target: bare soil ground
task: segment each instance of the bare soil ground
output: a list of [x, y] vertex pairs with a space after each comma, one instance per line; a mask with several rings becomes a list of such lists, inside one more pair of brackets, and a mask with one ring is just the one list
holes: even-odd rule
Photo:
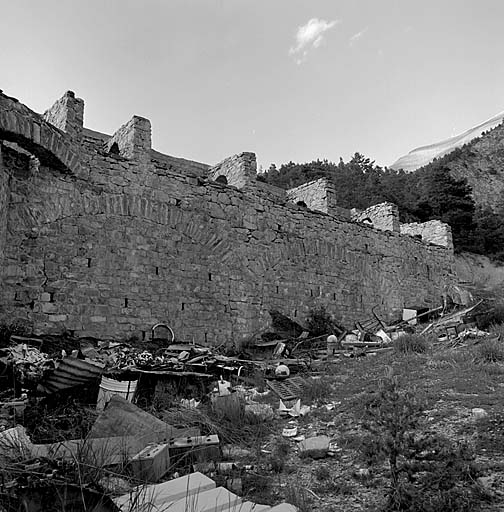
[[[384, 506], [388, 482], [388, 468], [386, 463], [368, 467], [359, 449], [363, 433], [361, 425], [364, 396], [376, 390], [379, 381], [391, 367], [405, 386], [414, 387], [428, 399], [424, 428], [443, 435], [455, 441], [468, 441], [475, 450], [476, 459], [493, 500], [483, 506], [483, 510], [503, 510], [504, 504], [504, 364], [478, 362], [476, 347], [451, 348], [438, 344], [426, 354], [403, 355], [391, 352], [354, 359], [345, 359], [327, 363], [318, 373], [327, 387], [322, 402], [335, 405], [332, 411], [323, 406], [313, 408], [310, 414], [298, 420], [299, 433], [309, 437], [316, 435], [328, 435], [338, 446], [333, 456], [317, 460], [298, 457], [295, 441], [289, 441], [290, 447], [283, 472], [273, 478], [270, 494], [256, 491], [254, 498], [259, 502], [267, 503], [279, 496], [295, 501], [302, 511], [375, 511]], [[482, 408], [489, 414], [485, 418], [475, 419], [472, 408]], [[277, 436], [288, 420], [283, 420], [277, 426]]]

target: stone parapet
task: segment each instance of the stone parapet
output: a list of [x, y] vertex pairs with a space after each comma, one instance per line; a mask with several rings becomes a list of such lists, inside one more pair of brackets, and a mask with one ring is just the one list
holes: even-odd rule
[[384, 202], [370, 207], [364, 210], [352, 209], [351, 212], [351, 219], [356, 222], [362, 222], [370, 225], [376, 229], [384, 231], [400, 232], [399, 211], [397, 205], [388, 202]]
[[399, 225], [401, 234], [420, 238], [423, 242], [445, 247], [450, 250], [453, 250], [453, 242], [451, 228], [449, 225], [438, 220], [434, 220], [423, 223], [408, 223]]
[[337, 206], [336, 201], [336, 194], [334, 184], [328, 178], [322, 178], [303, 184], [287, 191], [287, 196], [290, 201], [295, 204], [307, 207], [307, 208], [336, 216], [340, 218], [350, 220], [350, 211], [346, 209]]
[[133, 116], [132, 119], [120, 127], [111, 138], [107, 141], [106, 146], [107, 151], [111, 153], [115, 153], [127, 159], [136, 160], [143, 163], [147, 163], [151, 161], [151, 124], [148, 119], [138, 116]]
[[75, 142], [79, 143], [82, 137], [84, 114], [84, 102], [81, 98], [76, 98], [74, 92], [68, 90], [64, 96], [55, 102], [52, 107], [43, 114], [43, 118], [49, 123], [63, 131]]
[[243, 152], [227, 158], [218, 164], [212, 167], [208, 171], [208, 175], [209, 179], [233, 186], [237, 188], [243, 188], [247, 186], [255, 184], [257, 173], [256, 155], [251, 152]]

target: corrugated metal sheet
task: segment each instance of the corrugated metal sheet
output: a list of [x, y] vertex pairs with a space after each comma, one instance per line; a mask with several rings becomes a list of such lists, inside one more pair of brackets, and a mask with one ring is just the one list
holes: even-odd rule
[[94, 381], [98, 382], [104, 370], [98, 363], [92, 363], [88, 361], [72, 357], [67, 357], [60, 362], [57, 368], [44, 378], [38, 385], [38, 391], [49, 394], [76, 386], [88, 384]]

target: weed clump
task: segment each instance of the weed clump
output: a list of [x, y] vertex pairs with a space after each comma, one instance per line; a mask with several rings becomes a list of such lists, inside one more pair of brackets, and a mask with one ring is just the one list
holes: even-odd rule
[[306, 380], [306, 384], [303, 388], [303, 390], [300, 397], [303, 403], [307, 403], [318, 404], [322, 403], [326, 401], [330, 398], [332, 391], [330, 384], [322, 378], [318, 379], [311, 378]]
[[477, 358], [481, 361], [487, 363], [493, 363], [500, 362], [504, 361], [504, 343], [498, 339], [491, 339], [482, 341], [476, 348]]
[[395, 352], [404, 353], [402, 354], [424, 353], [428, 351], [429, 345], [427, 338], [421, 335], [413, 334], [405, 334], [398, 337], [394, 342], [394, 348]]
[[285, 496], [285, 500], [289, 503], [293, 505], [297, 508], [298, 512], [311, 512], [313, 508], [312, 498], [306, 489], [297, 484], [290, 484], [286, 486]]
[[390, 374], [380, 382], [377, 392], [370, 396], [364, 405], [364, 421], [363, 426], [370, 434], [362, 445], [362, 449], [370, 465], [386, 459], [390, 469], [390, 485], [385, 510], [392, 511], [436, 512], [441, 510], [449, 512], [470, 512], [485, 497], [483, 491], [475, 482], [478, 472], [474, 462], [474, 456], [468, 445], [461, 443], [455, 443], [435, 433], [421, 431], [426, 403], [415, 389], [404, 389], [400, 387], [397, 377]]
[[324, 307], [319, 307], [321, 308], [311, 310], [306, 320], [306, 324], [311, 336], [322, 336], [328, 334], [340, 333], [342, 331], [337, 323]]
[[269, 460], [272, 471], [276, 473], [280, 473], [284, 470], [288, 455], [290, 450], [290, 446], [288, 441], [281, 437], [274, 438], [271, 454]]

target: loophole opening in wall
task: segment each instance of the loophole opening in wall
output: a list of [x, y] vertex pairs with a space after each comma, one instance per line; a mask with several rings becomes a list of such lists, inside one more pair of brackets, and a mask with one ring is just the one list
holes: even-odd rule
[[297, 200], [296, 205], [302, 207], [307, 208], [307, 204], [303, 201], [298, 201]]
[[220, 183], [226, 185], [228, 184], [228, 180], [226, 176], [223, 175], [219, 175], [215, 180], [215, 182]]
[[114, 142], [110, 147], [109, 152], [109, 154], [119, 155], [120, 153], [120, 149], [117, 143], [118, 142]]

